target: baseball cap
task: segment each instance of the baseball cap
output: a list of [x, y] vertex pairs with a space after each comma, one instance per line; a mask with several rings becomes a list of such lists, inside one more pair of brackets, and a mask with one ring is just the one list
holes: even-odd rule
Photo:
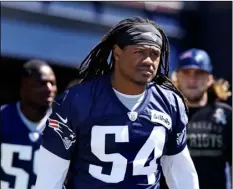
[[182, 69], [189, 68], [193, 68], [200, 69], [209, 73], [212, 73], [212, 69], [213, 69], [210, 58], [206, 51], [199, 49], [194, 48], [183, 52], [179, 57], [178, 65], [177, 66], [177, 70]]

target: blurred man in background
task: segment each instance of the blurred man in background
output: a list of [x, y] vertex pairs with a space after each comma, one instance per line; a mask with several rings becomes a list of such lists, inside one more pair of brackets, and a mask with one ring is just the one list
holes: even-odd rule
[[56, 80], [55, 75], [51, 67], [46, 62], [39, 60], [32, 60], [24, 64], [22, 72], [20, 87], [20, 100], [17, 102], [2, 106], [1, 105], [0, 120], [0, 126], [1, 162], [0, 171], [1, 185], [0, 189], [32, 189], [32, 187], [35, 183], [36, 179], [37, 169], [34, 162], [36, 161], [37, 151], [40, 144], [42, 132], [45, 126], [45, 123], [51, 113], [51, 106], [57, 91]]
[[208, 54], [204, 50], [198, 49], [190, 49], [181, 54], [178, 64], [178, 68], [172, 78], [175, 84], [187, 99], [189, 108], [189, 121], [187, 127], [187, 143], [199, 177], [200, 189], [226, 189], [226, 177], [225, 170], [226, 162], [232, 163], [232, 108], [226, 104], [219, 101], [221, 100], [225, 100], [232, 94], [229, 91], [229, 85], [227, 81], [221, 80], [214, 81], [213, 75], [211, 74], [212, 70], [211, 61]]

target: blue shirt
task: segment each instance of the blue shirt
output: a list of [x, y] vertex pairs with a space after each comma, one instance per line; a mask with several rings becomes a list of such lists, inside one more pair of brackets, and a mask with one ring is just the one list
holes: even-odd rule
[[1, 189], [9, 188], [22, 189], [32, 189], [32, 187], [35, 183], [36, 179], [36, 168], [34, 164], [34, 159], [35, 161], [37, 151], [39, 148], [41, 140], [41, 136], [39, 132], [32, 132], [19, 114], [19, 111], [16, 103], [11, 103], [1, 110], [0, 129], [1, 142], [0, 140], [1, 148], [1, 162], [0, 171], [1, 185]]

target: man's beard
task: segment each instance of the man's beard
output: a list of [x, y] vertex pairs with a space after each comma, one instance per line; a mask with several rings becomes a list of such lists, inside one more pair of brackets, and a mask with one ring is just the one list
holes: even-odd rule
[[205, 93], [204, 92], [200, 94], [193, 97], [188, 97], [188, 94], [186, 98], [187, 99], [189, 103], [194, 104], [195, 104], [201, 101]]

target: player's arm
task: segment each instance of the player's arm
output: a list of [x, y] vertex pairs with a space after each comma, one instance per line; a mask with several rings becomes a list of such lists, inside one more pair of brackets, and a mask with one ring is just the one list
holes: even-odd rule
[[38, 158], [36, 161], [36, 164], [38, 168], [37, 175], [37, 179], [35, 189], [49, 188], [50, 189], [61, 189], [68, 171], [69, 166], [72, 153], [76, 140], [76, 133], [74, 128], [72, 128], [72, 119], [70, 115], [72, 100], [72, 96], [66, 91], [60, 96], [56, 98], [52, 109], [52, 113], [47, 122], [46, 127], [43, 133], [42, 140], [42, 144], [39, 151]]
[[186, 115], [184, 105], [179, 98], [179, 105], [176, 109], [175, 115], [173, 119], [173, 123], [172, 130], [169, 137], [167, 145], [167, 151], [166, 155], [161, 158], [161, 163], [166, 182], [169, 188], [170, 189], [199, 189], [199, 183], [197, 173], [192, 160], [189, 153], [186, 142], [186, 125], [188, 120]]
[[193, 189], [199, 189], [199, 185], [198, 178], [196, 171], [189, 153], [187, 146], [181, 151], [181, 152], [175, 155], [168, 155], [161, 158], [161, 162], [163, 170], [167, 185], [168, 185], [169, 189], [188, 189], [186, 188]]

